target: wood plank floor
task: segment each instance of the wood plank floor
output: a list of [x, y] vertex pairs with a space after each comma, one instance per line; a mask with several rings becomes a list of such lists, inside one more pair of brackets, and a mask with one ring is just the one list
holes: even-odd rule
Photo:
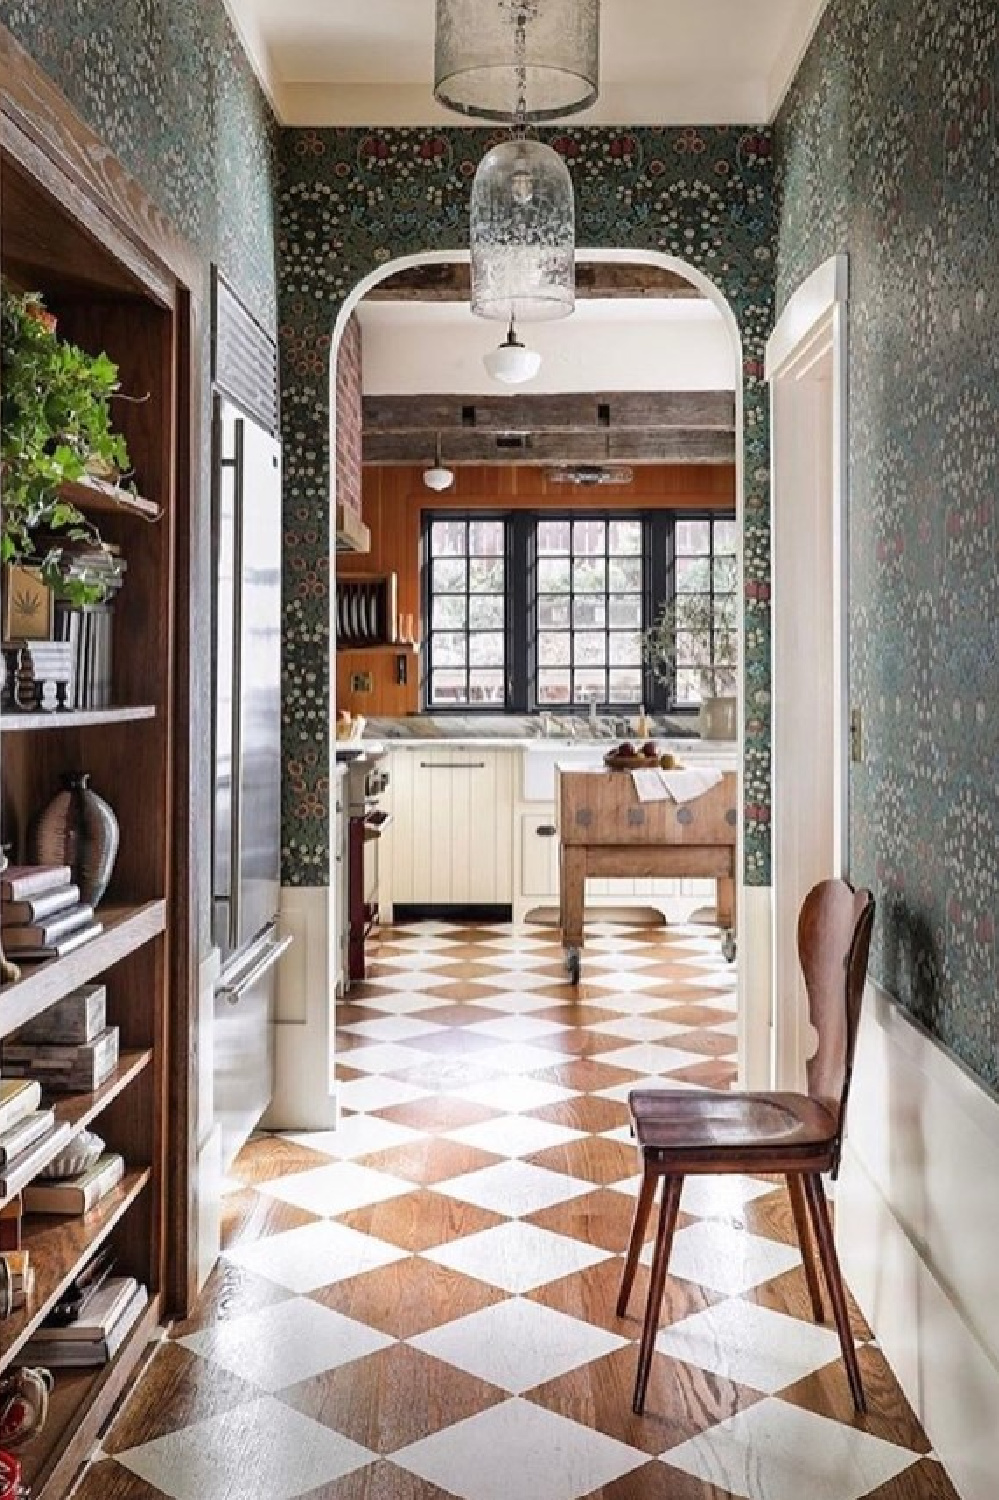
[[224, 1206], [224, 1253], [193, 1317], [159, 1346], [77, 1493], [80, 1500], [444, 1500], [598, 1500], [957, 1500], [857, 1307], [850, 1308], [871, 1412], [855, 1416], [834, 1332], [813, 1324], [784, 1185], [755, 1177], [686, 1183], [645, 1416], [631, 1414], [637, 1340], [648, 1270], [641, 1266], [629, 1317], [618, 1319], [613, 1309], [634, 1200], [636, 1161], [627, 1130], [626, 1092], [640, 1081], [728, 1089], [735, 1077], [734, 979], [709, 928], [588, 927], [580, 989], [567, 987], [556, 935], [549, 929], [427, 923], [385, 930], [374, 946], [370, 976], [340, 1008], [337, 1047], [343, 1117], [338, 1131], [254, 1139], [237, 1161]]

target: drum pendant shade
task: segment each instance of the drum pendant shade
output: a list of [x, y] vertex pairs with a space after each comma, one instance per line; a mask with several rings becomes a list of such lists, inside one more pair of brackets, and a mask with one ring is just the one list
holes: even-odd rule
[[436, 13], [434, 94], [439, 103], [462, 114], [489, 120], [526, 122], [556, 119], [589, 107], [598, 95], [599, 0], [437, 0]]

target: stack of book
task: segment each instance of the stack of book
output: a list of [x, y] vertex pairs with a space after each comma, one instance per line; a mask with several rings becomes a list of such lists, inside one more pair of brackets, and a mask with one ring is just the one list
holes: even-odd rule
[[89, 941], [103, 930], [102, 923], [94, 918], [93, 907], [81, 901], [79, 887], [72, 881], [70, 868], [65, 865], [9, 866], [0, 876], [0, 923], [5, 951], [17, 962], [60, 957]]
[[20, 1352], [18, 1359], [52, 1368], [102, 1366], [111, 1360], [139, 1318], [148, 1301], [147, 1287], [129, 1277], [113, 1277], [101, 1283], [91, 1296], [84, 1298], [74, 1321], [60, 1325], [42, 1324]]
[[119, 1153], [106, 1152], [90, 1167], [77, 1175], [56, 1180], [31, 1182], [23, 1191], [24, 1212], [32, 1213], [80, 1216], [94, 1209], [123, 1179], [125, 1168], [124, 1160]]
[[0, 1065], [8, 1079], [36, 1079], [48, 1093], [94, 1092], [104, 1084], [117, 1067], [119, 1054], [119, 1029], [115, 1026], [105, 1026], [94, 1038], [78, 1043], [50, 1043], [24, 1039], [24, 1029], [0, 1045]]
[[41, 1087], [36, 1080], [28, 1079], [0, 1078], [0, 1204], [17, 1194], [62, 1147], [69, 1138], [70, 1130], [68, 1124], [57, 1124], [53, 1110], [41, 1108]]
[[20, 1310], [31, 1297], [34, 1289], [35, 1279], [34, 1269], [30, 1264], [29, 1251], [25, 1250], [4, 1252], [0, 1258], [5, 1263], [10, 1289], [10, 1306], [12, 1312]]

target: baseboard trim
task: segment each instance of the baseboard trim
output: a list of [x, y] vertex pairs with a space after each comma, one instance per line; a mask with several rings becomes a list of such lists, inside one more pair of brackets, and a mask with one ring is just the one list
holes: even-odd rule
[[851, 1100], [849, 1134], [837, 1196], [837, 1236], [845, 1275], [962, 1500], [994, 1500], [999, 1402], [999, 1315], [994, 1294], [995, 1245], [999, 1242], [999, 1105], [937, 1043], [918, 1028], [883, 991], [872, 984], [862, 1020]]

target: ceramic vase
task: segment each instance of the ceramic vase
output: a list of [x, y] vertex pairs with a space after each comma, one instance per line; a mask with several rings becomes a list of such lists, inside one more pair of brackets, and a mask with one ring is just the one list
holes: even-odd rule
[[79, 886], [82, 901], [96, 907], [104, 895], [111, 877], [119, 845], [119, 829], [116, 817], [109, 804], [88, 785], [89, 774], [73, 772], [62, 776], [63, 786], [39, 815], [30, 836], [30, 856], [32, 862], [44, 864], [66, 864], [71, 868], [73, 881]]

